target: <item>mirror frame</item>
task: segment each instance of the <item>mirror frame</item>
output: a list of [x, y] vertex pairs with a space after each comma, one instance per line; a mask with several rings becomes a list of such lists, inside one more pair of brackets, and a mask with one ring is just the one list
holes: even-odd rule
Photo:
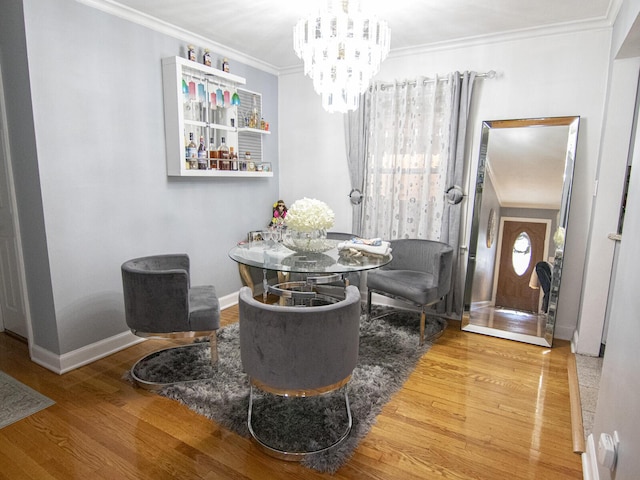
[[[552, 347], [562, 273], [565, 240], [568, 222], [574, 167], [578, 138], [580, 116], [566, 116], [564, 117], [550, 117], [523, 119], [483, 121], [476, 180], [476, 187], [474, 200], [465, 285], [464, 310], [461, 326], [462, 331], [479, 333], [547, 347]], [[562, 189], [557, 232], [562, 228], [562, 238], [557, 238], [554, 234], [555, 252], [546, 322], [542, 337], [512, 332], [470, 323], [470, 305], [478, 241], [485, 241], [478, 238], [480, 229], [480, 217], [487, 162], [490, 132], [495, 129], [541, 127], [545, 126], [568, 126], [568, 131], [564, 170], [564, 180]]]

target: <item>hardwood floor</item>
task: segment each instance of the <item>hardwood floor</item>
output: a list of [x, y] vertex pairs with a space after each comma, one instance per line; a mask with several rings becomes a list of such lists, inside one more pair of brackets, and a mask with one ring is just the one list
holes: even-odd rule
[[[560, 341], [551, 349], [460, 331], [457, 322], [450, 322], [449, 328], [423, 358], [400, 392], [386, 405], [368, 436], [362, 441], [351, 459], [334, 475], [320, 474], [294, 463], [278, 461], [263, 454], [250, 441], [224, 429], [173, 401], [131, 386], [121, 378], [136, 359], [169, 343], [150, 340], [61, 376], [55, 374], [29, 361], [26, 344], [0, 333], [0, 369], [56, 401], [55, 405], [0, 430], [0, 479], [289, 479], [293, 478], [378, 479], [582, 479], [580, 457], [572, 451], [571, 420], [567, 371], [568, 343]], [[223, 311], [223, 325], [237, 320], [237, 306]]]

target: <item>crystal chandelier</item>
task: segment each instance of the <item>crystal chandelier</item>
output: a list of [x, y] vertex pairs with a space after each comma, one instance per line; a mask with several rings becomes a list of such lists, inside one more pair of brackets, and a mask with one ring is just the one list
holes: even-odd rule
[[304, 73], [312, 79], [315, 91], [322, 96], [322, 106], [329, 112], [343, 112], [358, 109], [359, 97], [368, 87], [371, 79], [379, 70], [381, 62], [388, 56], [390, 41], [390, 31], [385, 21], [379, 21], [375, 16], [361, 12], [361, 0], [324, 0], [319, 10], [298, 21], [294, 29], [294, 48], [296, 53], [304, 62]]

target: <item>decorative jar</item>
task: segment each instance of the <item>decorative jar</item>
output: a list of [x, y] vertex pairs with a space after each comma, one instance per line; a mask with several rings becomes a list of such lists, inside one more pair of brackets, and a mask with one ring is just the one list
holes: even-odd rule
[[290, 228], [288, 228], [283, 237], [283, 244], [288, 248], [294, 251], [299, 252], [320, 253], [328, 250], [332, 248], [332, 246], [327, 240], [327, 233], [325, 229], [320, 229], [308, 231], [301, 231]]

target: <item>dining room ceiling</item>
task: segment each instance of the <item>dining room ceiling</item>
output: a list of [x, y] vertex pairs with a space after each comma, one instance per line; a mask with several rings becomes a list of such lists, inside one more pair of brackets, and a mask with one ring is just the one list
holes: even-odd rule
[[[490, 41], [495, 39], [611, 26], [622, 0], [475, 0], [362, 0], [363, 6], [388, 22], [391, 32], [391, 56], [409, 54], [415, 51]], [[239, 53], [239, 58], [248, 58], [277, 74], [289, 70], [302, 69], [302, 62], [293, 51], [293, 28], [298, 19], [311, 12], [318, 0], [237, 0], [233, 2], [217, 0], [77, 0], [99, 8], [118, 10], [125, 16], [137, 16], [145, 23], [157, 23], [180, 32], [182, 38], [199, 46], [215, 47], [217, 43], [223, 48], [215, 53], [226, 55], [233, 59], [234, 51]], [[503, 149], [494, 151], [493, 174], [500, 200], [504, 205], [536, 208], [557, 208], [550, 201], [558, 187], [548, 180], [553, 167], [545, 164], [546, 158], [553, 157], [548, 151], [562, 150], [566, 145], [551, 148], [547, 143], [544, 153], [538, 148], [525, 147], [532, 140], [506, 143]], [[526, 170], [529, 188], [525, 197], [521, 191], [521, 177]], [[518, 157], [518, 166], [514, 172], [513, 163], [500, 160]]]
[[[610, 24], [621, 0], [412, 0], [362, 0], [363, 7], [375, 13], [379, 18], [387, 21], [391, 31], [391, 56], [411, 49], [435, 47], [455, 42], [480, 40], [508, 34], [533, 33], [538, 29], [559, 30]], [[297, 20], [313, 10], [316, 0], [238, 0], [232, 1], [210, 0], [79, 0], [94, 5], [102, 3], [123, 8], [179, 28], [253, 58], [277, 71], [301, 66], [302, 62], [293, 51], [292, 31]]]

